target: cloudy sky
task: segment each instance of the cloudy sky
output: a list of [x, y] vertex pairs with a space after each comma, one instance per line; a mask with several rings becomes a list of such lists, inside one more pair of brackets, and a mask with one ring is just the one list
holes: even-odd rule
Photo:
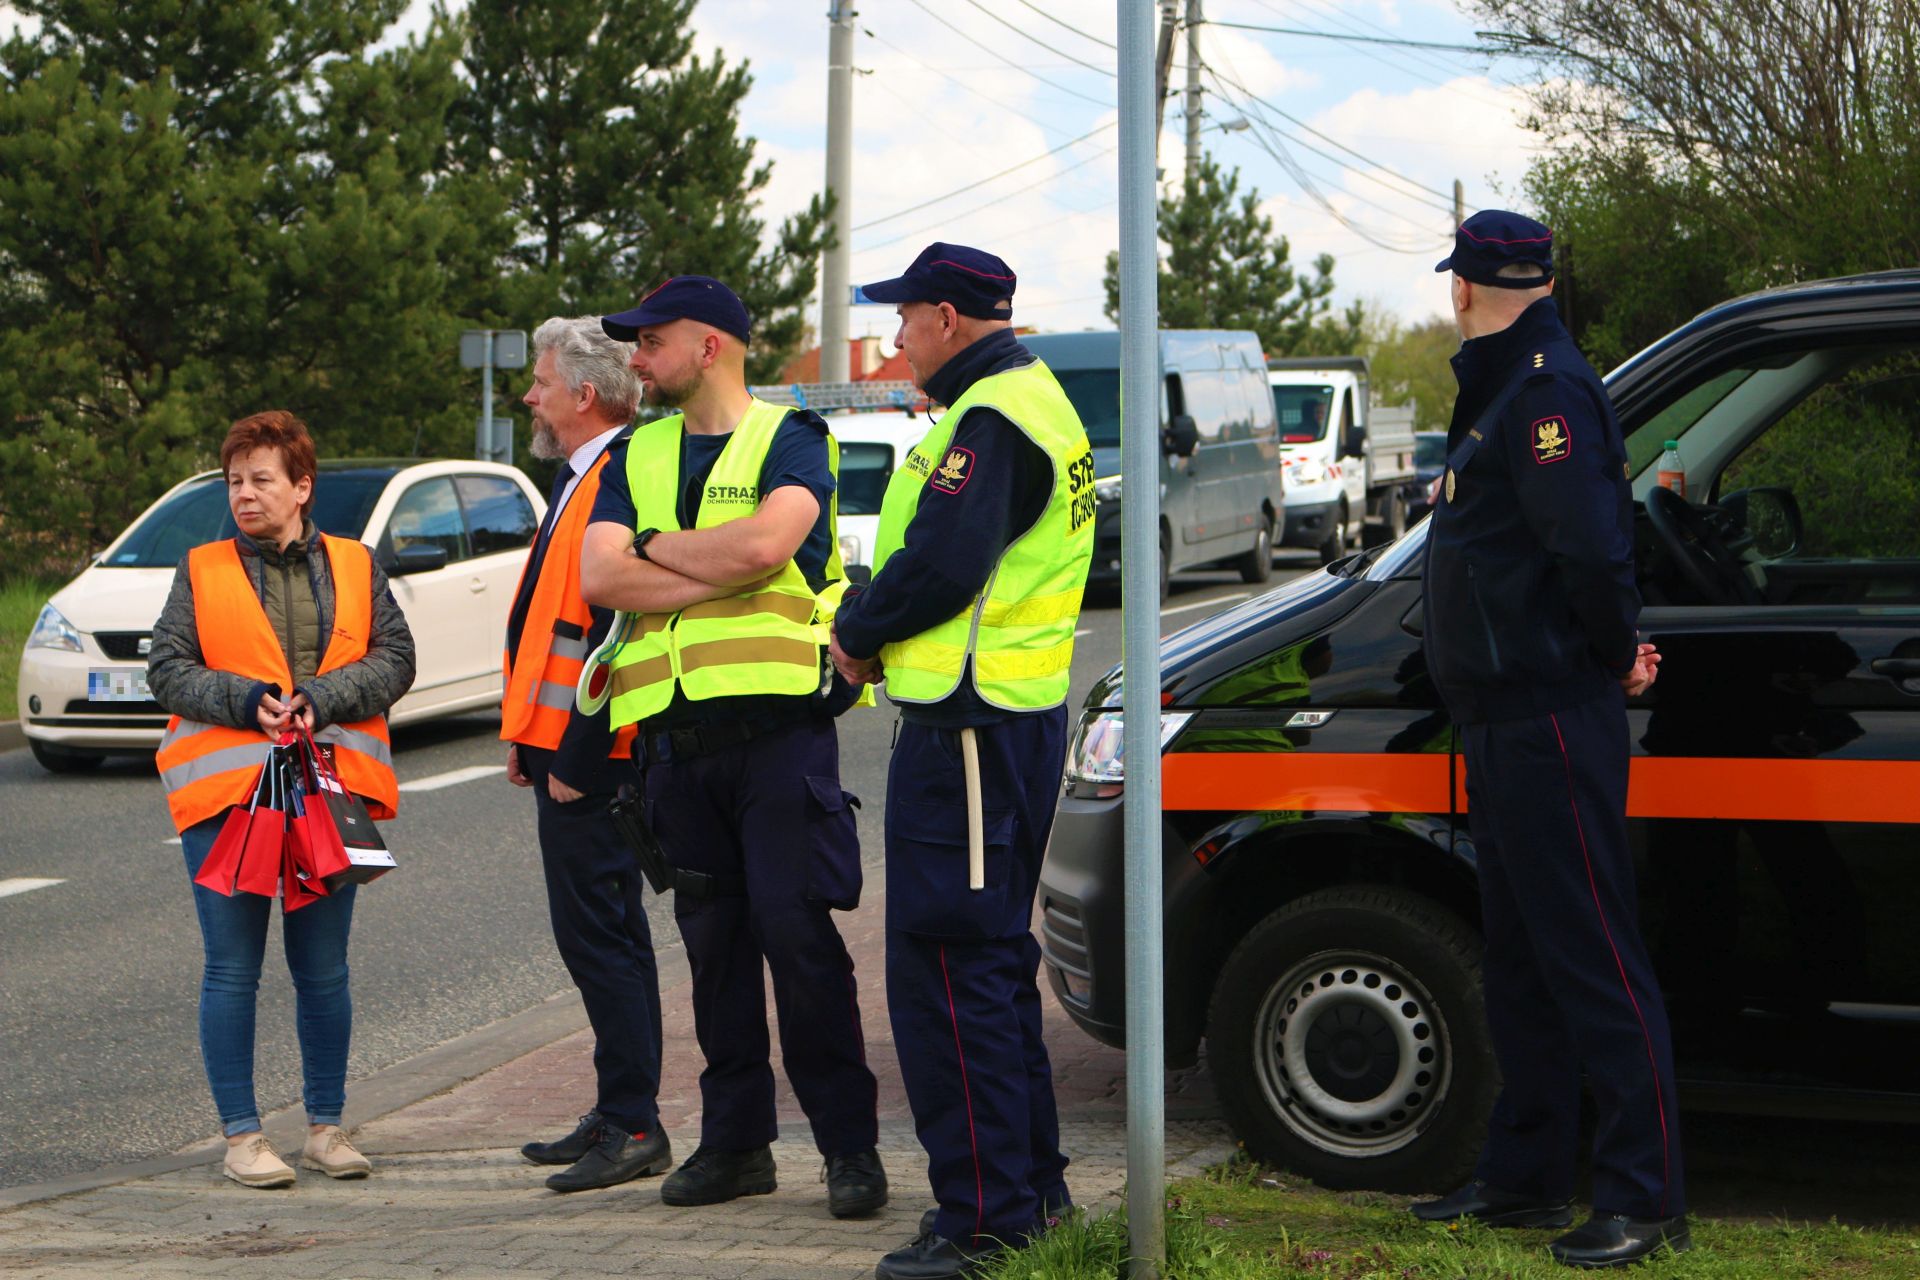
[[[1381, 41], [1475, 45], [1473, 20], [1450, 0], [1205, 0], [1203, 144], [1250, 185], [1301, 263], [1324, 251], [1336, 257], [1337, 302], [1359, 299], [1410, 322], [1443, 312], [1447, 297], [1431, 269], [1450, 243], [1452, 182], [1463, 182], [1467, 209], [1513, 202], [1537, 140], [1523, 129], [1529, 68], [1513, 60]], [[1102, 264], [1116, 240], [1115, 0], [858, 0], [852, 214], [855, 282], [895, 275], [925, 243], [937, 239], [976, 244], [1001, 254], [1020, 276], [1015, 319], [1047, 329], [1103, 328]], [[761, 209], [771, 227], [823, 186], [828, 41], [827, 0], [701, 0], [694, 17], [697, 49], [750, 63], [755, 80], [742, 123], [776, 167]], [[1185, 126], [1179, 97], [1169, 102], [1160, 155], [1167, 182], [1180, 181]], [[850, 332], [892, 335], [890, 308], [854, 307]], [[399, 31], [425, 24], [429, 3], [416, 0]], [[1184, 84], [1184, 48], [1176, 50], [1174, 85]], [[1227, 23], [1321, 34], [1248, 30]]]

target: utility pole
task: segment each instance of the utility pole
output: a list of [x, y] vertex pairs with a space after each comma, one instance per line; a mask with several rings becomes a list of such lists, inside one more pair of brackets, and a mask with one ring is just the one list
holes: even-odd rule
[[850, 236], [852, 93], [854, 30], [853, 0], [831, 0], [829, 66], [826, 189], [834, 204], [830, 225], [833, 245], [824, 252], [822, 265], [819, 380], [825, 383], [849, 381]]
[[1156, 88], [1155, 94], [1154, 154], [1157, 163], [1159, 139], [1164, 121], [1164, 109], [1169, 93], [1171, 65], [1175, 35], [1178, 24], [1177, 0], [1160, 0], [1161, 15], [1155, 57]]
[[1459, 179], [1454, 179], [1453, 184], [1453, 211], [1455, 229], [1465, 221], [1464, 195], [1463, 184]]
[[1194, 182], [1202, 160], [1200, 138], [1202, 114], [1201, 60], [1199, 46], [1199, 28], [1204, 21], [1201, 0], [1186, 0], [1186, 90], [1185, 94], [1186, 144], [1185, 165], [1188, 182]]

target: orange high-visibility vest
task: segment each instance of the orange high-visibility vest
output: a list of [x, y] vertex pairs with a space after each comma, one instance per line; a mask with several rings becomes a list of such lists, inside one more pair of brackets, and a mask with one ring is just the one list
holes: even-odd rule
[[[230, 539], [193, 548], [188, 559], [197, 634], [205, 666], [276, 685], [289, 696], [294, 681], [284, 652], [242, 562], [236, 541]], [[175, 714], [170, 720], [155, 760], [178, 832], [249, 801], [272, 739], [255, 727], [242, 729], [187, 720]], [[372, 561], [368, 549], [358, 541], [323, 535], [335, 596], [333, 626], [318, 673], [326, 673], [361, 659], [369, 648], [372, 614]], [[353, 723], [327, 726], [314, 734], [317, 741], [331, 743], [340, 780], [365, 802], [372, 818], [388, 819], [396, 815], [398, 792], [385, 716], [381, 715]]]
[[[504, 653], [505, 683], [501, 714], [501, 740], [553, 750], [558, 749], [575, 703], [576, 686], [591, 648], [588, 637], [592, 619], [580, 587], [580, 549], [609, 453], [605, 449], [580, 480], [550, 533], [546, 552], [519, 637], [518, 651]], [[628, 759], [638, 726], [625, 726], [615, 734], [609, 758]], [[525, 566], [513, 600], [525, 586]]]

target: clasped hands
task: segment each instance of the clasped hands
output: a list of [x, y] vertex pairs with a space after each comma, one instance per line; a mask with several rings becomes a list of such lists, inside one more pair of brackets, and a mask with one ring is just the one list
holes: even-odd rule
[[1635, 663], [1631, 671], [1620, 679], [1620, 684], [1628, 697], [1637, 697], [1653, 684], [1657, 678], [1661, 656], [1653, 644], [1642, 643], [1637, 646]]
[[840, 646], [836, 629], [830, 635], [830, 656], [837, 672], [851, 684], [856, 686], [877, 683], [883, 678], [882, 663], [878, 657], [863, 659], [852, 657]]
[[297, 691], [285, 703], [270, 693], [265, 695], [259, 701], [256, 719], [262, 731], [276, 737], [292, 729], [296, 723], [310, 733], [314, 726], [314, 709], [304, 692]]

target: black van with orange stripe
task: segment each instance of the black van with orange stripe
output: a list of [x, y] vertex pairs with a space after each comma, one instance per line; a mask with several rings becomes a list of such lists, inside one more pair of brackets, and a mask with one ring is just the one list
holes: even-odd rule
[[[1709, 311], [1620, 366], [1606, 380], [1626, 437], [1635, 503], [1643, 635], [1664, 653], [1660, 681], [1628, 707], [1633, 745], [1629, 810], [1642, 897], [1640, 922], [1666, 990], [1686, 1106], [1920, 1121], [1920, 270], [1795, 285], [1735, 300]], [[1495, 1089], [1495, 1069], [1478, 992], [1478, 901], [1459, 740], [1426, 672], [1420, 630], [1424, 522], [1390, 545], [1347, 557], [1163, 641], [1163, 855], [1167, 1057], [1190, 1063], [1203, 1045], [1227, 1118], [1254, 1153], [1332, 1186], [1434, 1191], [1456, 1185], [1473, 1165]], [[1092, 691], [1070, 751], [1066, 789], [1041, 880], [1042, 946], [1054, 993], [1084, 1030], [1116, 1046], [1125, 1036], [1119, 669]], [[1655, 462], [1674, 439], [1685, 467], [1684, 494], [1655, 485]]]

